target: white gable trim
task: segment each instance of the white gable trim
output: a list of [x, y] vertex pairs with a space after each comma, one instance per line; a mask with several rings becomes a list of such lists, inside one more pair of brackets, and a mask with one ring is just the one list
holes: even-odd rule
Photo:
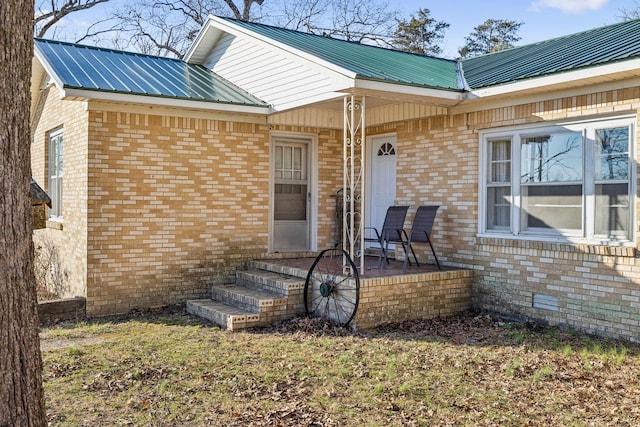
[[63, 82], [59, 77], [53, 70], [53, 69], [45, 58], [44, 58], [39, 49], [37, 43], [34, 43], [34, 56], [38, 61], [40, 65], [44, 70], [47, 75], [53, 80], [58, 88], [63, 89]]

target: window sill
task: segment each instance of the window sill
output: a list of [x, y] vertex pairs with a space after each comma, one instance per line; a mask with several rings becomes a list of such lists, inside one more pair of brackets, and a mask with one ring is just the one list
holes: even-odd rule
[[576, 252], [596, 255], [626, 257], [632, 258], [636, 257], [637, 249], [633, 242], [625, 241], [598, 242], [594, 241], [577, 241], [561, 240], [557, 238], [552, 238], [525, 236], [515, 236], [507, 234], [502, 235], [496, 234], [478, 234], [476, 237], [476, 244], [501, 247], [511, 247], [525, 249], [558, 251], [563, 252]]
[[63, 230], [63, 222], [60, 220], [53, 220], [49, 219], [51, 220], [47, 220], [46, 224], [46, 228], [51, 229], [59, 230]]

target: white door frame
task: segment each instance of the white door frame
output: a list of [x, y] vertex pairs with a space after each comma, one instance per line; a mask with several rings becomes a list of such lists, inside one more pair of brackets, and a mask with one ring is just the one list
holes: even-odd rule
[[270, 134], [269, 157], [269, 185], [268, 248], [269, 252], [275, 252], [274, 243], [274, 207], [275, 195], [274, 160], [275, 144], [278, 142], [292, 142], [307, 145], [307, 158], [308, 206], [307, 204], [308, 214], [309, 238], [307, 251], [317, 251], [318, 224], [317, 220], [318, 202], [318, 170], [317, 166], [318, 162], [318, 139], [317, 134], [296, 132], [272, 131]]

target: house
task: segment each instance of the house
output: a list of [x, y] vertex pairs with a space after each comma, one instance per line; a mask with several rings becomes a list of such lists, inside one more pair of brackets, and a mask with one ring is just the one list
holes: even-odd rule
[[209, 284], [225, 280], [251, 258], [313, 254], [336, 243], [335, 194], [345, 187], [352, 193], [346, 215], [363, 215], [364, 223], [347, 230], [347, 250], [358, 251], [361, 226], [380, 224], [389, 205], [441, 205], [433, 235], [441, 264], [473, 271], [473, 303], [474, 307], [570, 326], [589, 332], [640, 341], [640, 262], [638, 258], [637, 162], [638, 112], [640, 105], [640, 20], [630, 21], [461, 61], [416, 55], [225, 18], [209, 17], [183, 61], [37, 39], [32, 80], [33, 176], [45, 186], [53, 202], [45, 232], [59, 243], [74, 283], [72, 294], [86, 296], [88, 315], [94, 316], [205, 297]]

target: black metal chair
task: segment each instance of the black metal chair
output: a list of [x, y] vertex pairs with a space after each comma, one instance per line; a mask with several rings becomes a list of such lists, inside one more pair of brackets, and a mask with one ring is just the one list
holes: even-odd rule
[[[407, 243], [406, 244], [414, 258], [417, 266], [419, 265], [413, 246], [414, 243], [428, 243], [439, 270], [441, 270], [441, 268], [430, 237], [435, 219], [439, 206], [420, 206], [417, 210], [413, 222], [412, 227], [408, 235]], [[408, 262], [410, 265], [409, 257], [409, 253], [407, 250], [403, 267], [403, 272], [406, 272], [407, 264]]]
[[409, 206], [392, 206], [388, 208], [381, 231], [374, 227], [365, 227], [365, 230], [374, 230], [376, 237], [365, 237], [365, 242], [377, 242], [380, 247], [378, 269], [382, 266], [383, 257], [387, 265], [389, 263], [388, 256], [388, 247], [389, 243], [400, 243], [406, 252], [405, 242], [407, 241], [407, 236], [404, 230], [404, 224]]

